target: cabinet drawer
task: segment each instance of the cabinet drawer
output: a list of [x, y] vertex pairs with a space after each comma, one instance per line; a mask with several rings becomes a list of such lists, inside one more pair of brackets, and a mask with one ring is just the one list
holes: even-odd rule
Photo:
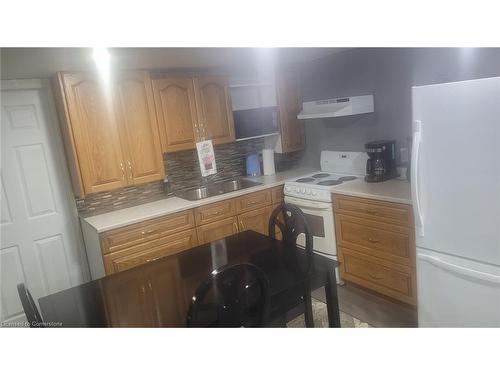
[[237, 217], [231, 217], [226, 219], [225, 219], [197, 227], [198, 240], [200, 245], [213, 241], [238, 233], [238, 228]]
[[236, 215], [236, 204], [235, 200], [229, 199], [221, 202], [218, 202], [197, 208], [194, 210], [196, 224], [197, 226], [213, 222], [219, 220], [224, 219], [228, 217]]
[[352, 197], [336, 194], [334, 194], [334, 208], [336, 213], [348, 214], [363, 218], [401, 225], [413, 227], [413, 216], [411, 206], [402, 204], [378, 201], [369, 199]]
[[283, 190], [284, 186], [282, 185], [279, 186], [271, 189], [272, 201], [273, 204], [277, 204], [283, 202], [284, 193]]
[[103, 233], [100, 237], [102, 253], [106, 254], [121, 250], [148, 241], [171, 234], [186, 230], [195, 227], [194, 218], [192, 210], [190, 210], [146, 221]]
[[176, 234], [164, 237], [151, 241], [123, 250], [104, 255], [104, 264], [107, 275], [129, 269], [158, 259], [197, 246], [197, 237], [195, 228]]
[[336, 214], [336, 233], [339, 246], [351, 248], [363, 253], [406, 265], [412, 266], [414, 263], [414, 235], [412, 229], [404, 227], [362, 219], [355, 217]]
[[340, 248], [341, 276], [344, 280], [350, 281], [380, 293], [407, 303], [412, 304], [416, 304], [415, 272], [413, 268], [395, 264], [352, 251], [346, 248]]
[[238, 214], [256, 209], [262, 207], [267, 206], [272, 204], [271, 193], [270, 189], [261, 191], [245, 195], [236, 199], [237, 209]]

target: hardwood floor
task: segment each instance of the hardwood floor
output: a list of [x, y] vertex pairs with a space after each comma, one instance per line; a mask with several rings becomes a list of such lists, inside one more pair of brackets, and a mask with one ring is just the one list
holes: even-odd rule
[[[412, 307], [386, 299], [350, 284], [342, 286], [338, 286], [338, 294], [340, 310], [374, 327], [386, 327], [390, 328], [401, 327], [417, 327], [418, 322], [417, 315], [417, 311]], [[312, 297], [324, 302], [326, 301], [323, 287], [312, 292]]]

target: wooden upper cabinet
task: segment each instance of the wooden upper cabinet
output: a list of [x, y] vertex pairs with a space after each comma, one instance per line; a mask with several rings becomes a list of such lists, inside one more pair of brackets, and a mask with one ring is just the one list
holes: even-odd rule
[[59, 110], [68, 158], [78, 165], [73, 166], [72, 177], [76, 196], [82, 196], [87, 193], [92, 193], [119, 188], [128, 184], [123, 171], [124, 165], [123, 153], [120, 140], [118, 125], [115, 118], [109, 92], [94, 74], [88, 73], [63, 73], [57, 75], [57, 85]]
[[278, 148], [282, 153], [297, 151], [303, 149], [305, 145], [305, 139], [304, 124], [302, 120], [298, 120], [297, 116], [300, 112], [302, 107], [302, 103], [299, 78], [297, 68], [290, 66], [282, 66], [277, 69], [276, 74], [276, 82], [277, 96], [279, 108], [281, 144]]
[[201, 126], [200, 131], [200, 139], [211, 139], [214, 144], [219, 144], [233, 142], [235, 137], [233, 118], [228, 82], [226, 77], [220, 76], [202, 76], [195, 79], [195, 89], [197, 101], [197, 108], [198, 118]]
[[67, 156], [70, 168], [75, 195], [81, 197], [91, 193], [106, 191], [130, 185], [139, 184], [163, 179], [164, 173], [163, 160], [155, 111], [151, 81], [147, 72], [135, 71], [117, 72], [109, 82], [102, 81], [96, 73], [89, 72], [73, 73], [59, 73], [55, 79], [55, 94]]
[[152, 87], [149, 72], [139, 71], [118, 72], [114, 77], [115, 97], [115, 107], [121, 130], [122, 143], [126, 154], [126, 174], [129, 184], [140, 184], [163, 179], [164, 173], [163, 160], [154, 104]]
[[192, 78], [166, 78], [153, 80], [153, 89], [162, 147], [164, 152], [171, 152], [195, 148], [196, 135], [198, 127], [198, 123], [195, 98], [194, 83]]

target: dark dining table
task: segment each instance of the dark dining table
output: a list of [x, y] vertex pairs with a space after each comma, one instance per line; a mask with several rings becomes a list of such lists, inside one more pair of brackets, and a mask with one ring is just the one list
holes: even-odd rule
[[335, 270], [338, 265], [337, 261], [315, 254], [307, 256], [303, 248], [249, 230], [178, 253], [167, 256], [140, 266], [98, 279], [43, 297], [38, 300], [44, 322], [63, 327], [185, 327], [188, 308], [195, 290], [214, 270], [226, 265], [249, 263], [257, 266], [263, 270], [269, 281], [270, 304], [271, 318], [281, 316], [296, 305], [305, 292], [325, 287], [329, 327], [340, 327]]

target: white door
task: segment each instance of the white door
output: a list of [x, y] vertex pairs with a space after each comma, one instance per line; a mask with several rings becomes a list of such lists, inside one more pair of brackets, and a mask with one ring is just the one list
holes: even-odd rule
[[418, 87], [413, 88], [414, 145], [412, 151], [412, 192], [416, 229], [416, 242], [419, 247], [496, 265], [500, 264], [500, 77]]
[[0, 321], [5, 322], [24, 320], [25, 316], [17, 292], [17, 283], [24, 282], [35, 299], [79, 284], [88, 278], [88, 268], [84, 254], [84, 248], [78, 223], [75, 201], [71, 192], [68, 172], [63, 152], [57, 119], [48, 82], [36, 80], [2, 81], [1, 102], [1, 174], [0, 178], [1, 202], [1, 225], [0, 276], [1, 286]]

